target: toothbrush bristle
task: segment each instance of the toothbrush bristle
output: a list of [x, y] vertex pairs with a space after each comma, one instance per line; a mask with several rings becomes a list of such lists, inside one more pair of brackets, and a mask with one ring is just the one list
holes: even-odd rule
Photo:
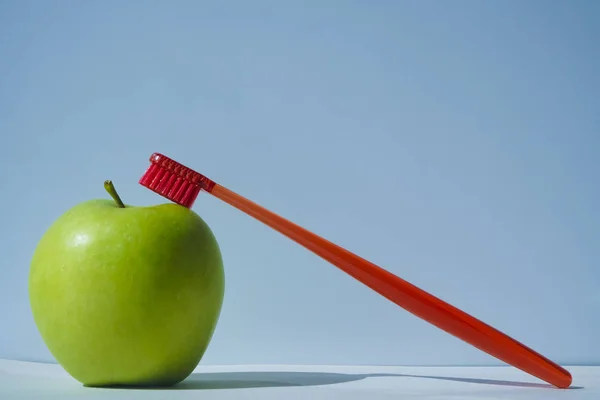
[[201, 174], [159, 153], [153, 153], [150, 158], [151, 164], [139, 181], [139, 183], [160, 195], [178, 204], [191, 208], [201, 190], [211, 191], [215, 183]]

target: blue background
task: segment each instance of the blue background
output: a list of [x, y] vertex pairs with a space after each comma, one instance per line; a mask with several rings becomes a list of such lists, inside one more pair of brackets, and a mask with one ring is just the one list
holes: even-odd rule
[[[101, 183], [111, 178], [127, 204], [148, 205], [165, 201], [137, 183], [153, 151], [163, 152], [233, 190], [376, 263], [512, 335], [560, 363], [600, 363], [600, 267], [600, 192], [598, 183], [600, 139], [600, 1], [217, 1], [0, 1], [0, 6], [0, 114], [2, 193], [1, 204], [0, 357], [30, 360], [52, 360], [32, 321], [27, 295], [28, 260], [45, 229], [69, 207], [91, 198], [108, 198]], [[206, 193], [193, 207], [213, 228], [225, 257], [227, 289], [221, 320], [203, 363], [495, 364], [499, 362], [405, 312], [289, 240]]]

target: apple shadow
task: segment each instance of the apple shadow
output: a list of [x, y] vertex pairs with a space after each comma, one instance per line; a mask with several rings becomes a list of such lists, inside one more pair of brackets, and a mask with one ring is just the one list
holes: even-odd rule
[[196, 389], [212, 390], [217, 389], [240, 389], [253, 388], [276, 387], [320, 386], [337, 384], [360, 380], [367, 376], [339, 373], [309, 372], [261, 371], [250, 371], [248, 372], [201, 373], [193, 373], [184, 381], [173, 387], [173, 389], [183, 390]]
[[[547, 389], [557, 389], [549, 384], [487, 379], [465, 378], [459, 377], [401, 374], [355, 374], [312, 372], [298, 372], [268, 371], [260, 372], [251, 371], [246, 372], [202, 373], [194, 373], [185, 380], [177, 385], [170, 388], [176, 390], [203, 390], [238, 389], [277, 387], [324, 386], [356, 381], [368, 378], [387, 377], [397, 377], [431, 379], [486, 385]], [[566, 390], [575, 389], [583, 389], [583, 387], [572, 386]]]

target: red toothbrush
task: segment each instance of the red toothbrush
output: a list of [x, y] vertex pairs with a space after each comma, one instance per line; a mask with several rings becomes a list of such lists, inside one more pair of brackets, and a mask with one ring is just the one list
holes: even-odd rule
[[140, 184], [176, 203], [191, 209], [201, 189], [205, 191], [262, 222], [318, 255], [380, 294], [413, 314], [498, 359], [559, 388], [568, 388], [572, 382], [572, 376], [568, 371], [530, 348], [494, 328], [372, 263], [260, 206], [202, 175], [159, 153], [153, 153], [150, 158], [151, 164], [139, 181]]

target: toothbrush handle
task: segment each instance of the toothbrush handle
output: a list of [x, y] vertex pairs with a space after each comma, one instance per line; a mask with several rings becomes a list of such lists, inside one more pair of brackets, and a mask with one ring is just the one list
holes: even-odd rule
[[415, 315], [483, 351], [515, 367], [559, 388], [567, 388], [572, 384], [572, 378], [569, 372], [545, 357], [503, 333], [479, 320], [372, 263], [266, 209], [218, 184], [208, 191], [216, 197], [262, 222], [323, 258], [388, 299]]

